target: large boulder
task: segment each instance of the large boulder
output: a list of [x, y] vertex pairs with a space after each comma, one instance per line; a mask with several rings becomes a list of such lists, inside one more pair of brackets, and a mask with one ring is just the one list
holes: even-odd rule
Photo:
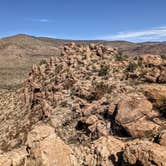
[[28, 154], [25, 147], [21, 147], [23, 148], [16, 149], [12, 151], [5, 153], [0, 154], [0, 165], [3, 166], [23, 166], [25, 164], [25, 160]]
[[148, 137], [156, 135], [160, 130], [160, 126], [152, 121], [146, 119], [148, 118], [146, 116], [142, 118], [138, 120], [137, 120], [134, 122], [126, 124], [123, 125], [128, 132], [129, 132], [132, 137]]
[[143, 140], [136, 140], [127, 144], [126, 143], [125, 149], [123, 154], [123, 158], [124, 162], [128, 165], [134, 165], [151, 166], [166, 166], [166, 150], [164, 146], [162, 146], [158, 145], [158, 144]]
[[152, 136], [150, 135], [156, 134], [156, 133], [160, 127], [160, 126], [153, 122], [149, 120], [148, 119], [149, 116], [153, 116], [152, 103], [147, 100], [144, 96], [135, 94], [128, 94], [130, 95], [126, 95], [124, 99], [123, 99], [118, 103], [116, 116], [115, 117], [116, 122], [119, 124], [133, 137]]
[[166, 83], [166, 68], [165, 66], [165, 70], [162, 71], [158, 79], [158, 82], [161, 83]]
[[150, 84], [152, 85], [144, 85], [140, 86], [140, 87], [147, 97], [153, 104], [157, 109], [164, 114], [166, 114], [165, 110], [166, 112], [166, 86], [164, 85], [154, 84]]
[[166, 130], [164, 130], [160, 133], [159, 138], [159, 144], [165, 146], [166, 146]]
[[101, 156], [101, 161], [100, 161], [101, 163], [100, 164], [104, 166], [104, 165], [113, 166], [117, 164], [121, 164], [122, 151], [124, 147], [124, 142], [118, 139], [113, 137], [114, 136], [109, 136], [107, 137], [102, 137], [94, 142], [95, 150], [98, 155]]
[[118, 103], [118, 112], [116, 116], [116, 120], [122, 124], [124, 124], [132, 122], [137, 120], [141, 118], [145, 115], [152, 111], [152, 104], [147, 100], [141, 96], [140, 96], [136, 94], [130, 94], [127, 96]]
[[166, 87], [165, 85], [151, 84], [150, 85], [146, 84], [147, 85], [142, 85], [141, 87], [142, 89], [145, 93], [148, 98], [152, 101], [156, 102], [157, 105], [157, 103], [159, 104], [162, 99], [166, 98]]
[[33, 130], [28, 134], [26, 145], [27, 145], [30, 157], [27, 160], [27, 166], [33, 166], [31, 165], [40, 166], [77, 166], [77, 160], [74, 156], [72, 151], [69, 146], [64, 143], [55, 133], [53, 128], [44, 124], [40, 124], [40, 125], [35, 126]]
[[144, 79], [146, 82], [155, 83], [158, 81], [158, 77], [160, 76], [160, 69], [159, 69], [155, 67], [153, 68], [148, 69], [150, 70], [146, 70], [146, 74], [144, 75]]

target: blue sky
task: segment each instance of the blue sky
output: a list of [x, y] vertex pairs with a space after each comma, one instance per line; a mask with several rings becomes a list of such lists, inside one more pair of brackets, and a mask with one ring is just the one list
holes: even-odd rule
[[94, 39], [117, 40], [125, 40], [137, 42], [148, 41], [161, 41], [166, 40], [166, 0], [0, 0], [0, 37], [3, 37], [22, 33], [31, 35], [40, 36], [45, 36], [66, 39]]

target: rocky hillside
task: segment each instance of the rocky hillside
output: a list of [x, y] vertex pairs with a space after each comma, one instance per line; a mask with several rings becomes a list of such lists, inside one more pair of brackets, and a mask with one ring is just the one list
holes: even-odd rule
[[[5, 38], [0, 39], [0, 89], [5, 88], [11, 89], [20, 86], [23, 81], [28, 73], [33, 63], [37, 64], [41, 61], [53, 56], [59, 55], [58, 48], [62, 48], [65, 44], [71, 42], [68, 40], [64, 40], [42, 37], [37, 37], [20, 34], [20, 35], [13, 36]], [[124, 56], [126, 55], [135, 56], [140, 55], [146, 53], [161, 55], [165, 58], [166, 46], [165, 42], [157, 43], [133, 43], [125, 41], [105, 41], [99, 40], [89, 41], [85, 41], [79, 40], [81, 41], [73, 41], [79, 45], [83, 45], [85, 46], [91, 44], [89, 43], [102, 44], [105, 46], [114, 47], [118, 49]]]
[[0, 129], [0, 165], [31, 166], [125, 166], [133, 165], [150, 166], [166, 166], [166, 70], [166, 60], [159, 55], [144, 54], [136, 57], [126, 56], [122, 56], [117, 49], [99, 44], [79, 45], [71, 43], [64, 46], [59, 55], [55, 57], [51, 57], [49, 61], [42, 61], [39, 66], [33, 65], [28, 77], [25, 81], [23, 87], [15, 92], [2, 91], [0, 97], [1, 104]]
[[14, 87], [20, 85], [25, 78], [33, 63], [38, 63], [43, 59], [53, 56], [57, 55], [57, 48], [53, 45], [51, 43], [47, 43], [39, 40], [33, 37], [24, 35], [16, 35], [16, 36], [0, 39], [0, 88], [9, 88]]

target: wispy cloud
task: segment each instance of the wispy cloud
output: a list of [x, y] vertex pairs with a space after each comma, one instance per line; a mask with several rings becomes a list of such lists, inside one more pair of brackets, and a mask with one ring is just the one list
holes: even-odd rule
[[108, 35], [106, 35], [102, 37], [100, 37], [100, 39], [111, 40], [122, 40], [137, 41], [137, 42], [142, 41], [152, 41], [165, 40], [166, 38], [166, 26], [161, 26], [163, 27], [156, 27], [144, 30], [136, 31], [124, 32], [120, 32], [116, 34]]
[[51, 22], [53, 21], [45, 18], [41, 18], [39, 19], [31, 19], [29, 20], [35, 22], [46, 23]]
[[39, 22], [44, 22], [42, 23], [49, 22], [49, 20], [47, 19], [39, 19]]

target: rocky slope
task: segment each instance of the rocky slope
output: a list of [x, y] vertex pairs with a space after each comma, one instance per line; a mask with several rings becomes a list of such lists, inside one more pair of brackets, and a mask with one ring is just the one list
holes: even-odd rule
[[23, 87], [15, 92], [2, 91], [0, 97], [1, 104], [0, 137], [0, 165], [8, 166], [12, 165], [19, 166], [71, 166], [126, 166], [130, 165], [157, 166], [165, 166], [166, 164], [166, 98], [166, 60], [159, 55], [146, 54], [136, 57], [122, 56], [117, 49], [98, 44], [82, 45], [76, 45], [74, 42], [66, 45], [61, 50], [59, 56], [51, 57], [49, 61], [43, 61], [39, 66], [33, 65], [28, 77], [24, 83]]
[[11, 37], [0, 39], [0, 88], [9, 88], [17, 86], [21, 84], [25, 78], [25, 77], [29, 71], [33, 63], [34, 63], [38, 64], [41, 60], [49, 57], [54, 56], [57, 54], [57, 49], [53, 44], [41, 41], [31, 36], [23, 35], [17, 35]]
[[[41, 60], [49, 58], [49, 57], [59, 55], [59, 52], [57, 48], [62, 48], [65, 44], [70, 42], [70, 40], [64, 40], [51, 38], [41, 37], [37, 37], [21, 34], [18, 35], [0, 39], [0, 77], [0, 89], [5, 88], [9, 89], [19, 87], [25, 78], [31, 67], [33, 63], [38, 64]], [[166, 42], [156, 43], [135, 43], [124, 41], [110, 41], [96, 40], [92, 41], [80, 40], [75, 42], [79, 45], [88, 45], [92, 42], [96, 44], [103, 44], [104, 46], [115, 47], [120, 51], [122, 55], [126, 55], [135, 56], [140, 55], [145, 53], [163, 55], [161, 56], [165, 57], [166, 47]]]

